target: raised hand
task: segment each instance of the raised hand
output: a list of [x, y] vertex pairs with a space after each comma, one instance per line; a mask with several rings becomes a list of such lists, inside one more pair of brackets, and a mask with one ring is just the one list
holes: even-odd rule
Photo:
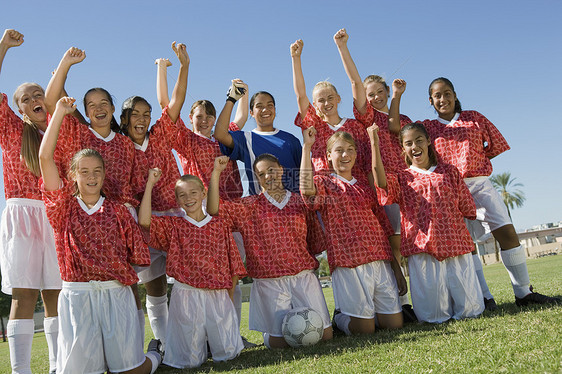
[[230, 159], [228, 156], [223, 156], [225, 155], [215, 158], [214, 165], [214, 171], [219, 172], [219, 173], [225, 170], [227, 166]]
[[13, 29], [6, 29], [0, 41], [0, 45], [5, 47], [8, 48], [19, 46], [24, 42], [23, 34], [22, 34], [17, 31]]
[[314, 144], [317, 131], [316, 130], [313, 126], [312, 126], [304, 130], [303, 131], [303, 144], [308, 146], [312, 146]]
[[393, 94], [394, 93], [401, 95], [403, 94], [406, 88], [406, 81], [402, 79], [394, 79], [392, 85]]
[[85, 51], [75, 47], [70, 47], [65, 53], [61, 62], [64, 62], [70, 64], [68, 65], [73, 65], [82, 62], [85, 58], [86, 56]]
[[302, 53], [303, 48], [303, 44], [304, 44], [302, 39], [297, 40], [291, 44], [290, 49], [291, 57], [300, 57]]
[[344, 27], [343, 29], [338, 30], [334, 36], [334, 38], [333, 36], [334, 41], [338, 47], [345, 46], [347, 42], [349, 37]]
[[162, 174], [162, 170], [158, 168], [151, 168], [150, 170], [149, 168], [147, 183], [153, 185], [157, 183], [160, 178]]
[[247, 91], [247, 86], [242, 80], [238, 79], [234, 79], [231, 81], [231, 85], [227, 93], [227, 96], [235, 101], [238, 101]]
[[172, 66], [172, 62], [168, 61], [170, 60], [166, 58], [159, 58], [155, 60], [155, 64], [159, 66], [157, 67], [167, 67]]
[[76, 108], [75, 99], [71, 97], [61, 97], [63, 98], [59, 99], [56, 105], [56, 109], [57, 111], [61, 111], [65, 115], [70, 114], [74, 112]]
[[179, 60], [181, 65], [189, 64], [190, 60], [189, 56], [187, 52], [186, 45], [182, 43], [177, 43], [177, 45], [175, 40], [172, 44], [172, 48]]

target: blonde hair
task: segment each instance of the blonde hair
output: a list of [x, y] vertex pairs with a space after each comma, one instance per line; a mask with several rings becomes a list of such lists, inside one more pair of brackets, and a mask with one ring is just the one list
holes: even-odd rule
[[328, 153], [332, 151], [333, 146], [338, 140], [342, 140], [350, 144], [356, 149], [357, 149], [356, 143], [353, 137], [350, 133], [343, 131], [337, 131], [327, 140], [326, 145], [326, 152]]
[[[315, 93], [319, 90], [325, 88], [332, 88], [336, 95], [340, 95], [339, 94], [336, 88], [331, 82], [327, 81], [321, 81], [317, 83], [314, 85], [312, 92], [313, 103], [315, 100]], [[323, 113], [322, 113], [315, 107], [317, 115], [324, 120], [326, 120]]]
[[[37, 125], [32, 122], [25, 113], [23, 117], [22, 141], [20, 154], [28, 169], [36, 176], [40, 176], [40, 170], [38, 152], [41, 141], [41, 137]], [[20, 101], [22, 94], [22, 92], [29, 87], [34, 87], [40, 90], [44, 94], [43, 88], [39, 85], [35, 83], [26, 82], [17, 87], [13, 96], [13, 101], [19, 110]]]
[[175, 188], [175, 193], [177, 198], [177, 188], [180, 183], [194, 182], [196, 184], [201, 188], [201, 190], [205, 191], [205, 188], [203, 183], [200, 178], [194, 175], [187, 174], [182, 176], [176, 181]]
[[[104, 173], [105, 173], [105, 162], [103, 158], [100, 153], [96, 150], [90, 148], [86, 148], [76, 152], [70, 161], [70, 165], [68, 173], [68, 177], [72, 180], [76, 180], [76, 176], [79, 162], [83, 159], [89, 157], [96, 158], [101, 162]], [[79, 192], [77, 185], [74, 194], [76, 196]], [[102, 196], [106, 196], [101, 190], [100, 193]]]
[[388, 91], [389, 87], [384, 78], [378, 75], [373, 75], [373, 74], [368, 76], [364, 79], [363, 84], [365, 88], [368, 84], [373, 82], [382, 84]]

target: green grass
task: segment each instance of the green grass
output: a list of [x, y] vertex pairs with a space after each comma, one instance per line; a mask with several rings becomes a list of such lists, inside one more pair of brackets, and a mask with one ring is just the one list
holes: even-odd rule
[[[488, 283], [500, 309], [494, 313], [487, 312], [480, 318], [446, 323], [441, 325], [409, 324], [397, 331], [377, 331], [374, 335], [354, 337], [336, 336], [332, 341], [301, 349], [287, 349], [271, 351], [263, 347], [244, 350], [237, 359], [224, 363], [209, 362], [196, 370], [158, 369], [158, 373], [271, 373], [400, 373], [486, 373], [490, 372], [513, 373], [562, 373], [562, 307], [545, 307], [535, 306], [520, 308], [515, 305], [508, 276], [502, 264], [496, 264], [483, 267]], [[562, 256], [551, 256], [541, 259], [527, 261], [535, 291], [554, 296], [562, 296]], [[46, 343], [43, 334], [35, 334], [32, 367], [36, 373], [48, 371]], [[261, 334], [247, 329], [248, 303], [243, 303], [242, 333], [251, 341], [262, 342]], [[10, 373], [8, 343], [0, 343], [0, 373]], [[331, 289], [324, 289], [329, 309], [333, 311], [333, 300]], [[147, 343], [151, 336], [150, 328], [147, 323]]]

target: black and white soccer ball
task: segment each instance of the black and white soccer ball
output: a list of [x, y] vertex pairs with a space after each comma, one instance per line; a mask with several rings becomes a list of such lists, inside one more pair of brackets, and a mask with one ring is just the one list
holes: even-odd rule
[[282, 325], [282, 332], [286, 341], [290, 346], [295, 348], [305, 346], [313, 345], [320, 341], [323, 335], [323, 330], [324, 330], [322, 317], [314, 309], [307, 307], [301, 307], [290, 310], [284, 317]]

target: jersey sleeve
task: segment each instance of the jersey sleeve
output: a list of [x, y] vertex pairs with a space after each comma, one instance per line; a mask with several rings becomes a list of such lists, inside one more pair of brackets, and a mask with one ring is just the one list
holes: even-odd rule
[[161, 216], [152, 215], [151, 219], [150, 230], [150, 239], [148, 243], [149, 246], [158, 250], [167, 251], [170, 246], [170, 239], [173, 234], [174, 230], [173, 217]]
[[378, 201], [380, 205], [389, 205], [395, 203], [399, 203], [400, 195], [400, 186], [398, 180], [398, 176], [393, 173], [387, 173], [386, 176], [387, 188], [385, 189], [376, 186], [376, 192]]
[[324, 176], [320, 175], [316, 175], [313, 177], [314, 185], [316, 190], [316, 194], [312, 196], [301, 195], [305, 204], [307, 208], [314, 211], [321, 210], [322, 207], [327, 198], [326, 180]]
[[149, 250], [144, 240], [141, 229], [125, 206], [119, 204], [115, 206], [118, 210], [122, 227], [124, 239], [127, 247], [128, 258], [127, 263], [140, 266], [146, 266], [150, 265], [150, 255]]
[[240, 212], [235, 205], [228, 201], [220, 203], [218, 216], [226, 227], [225, 229], [228, 235], [228, 254], [231, 276], [243, 277], [247, 275], [246, 270], [243, 263], [237, 246], [232, 235], [233, 227], [236, 213]]
[[492, 158], [510, 149], [510, 148], [506, 140], [497, 128], [483, 115], [479, 113], [475, 112], [478, 118], [477, 122], [483, 131], [485, 144], [484, 146], [484, 150], [488, 158]]
[[308, 252], [315, 256], [321, 253], [326, 250], [327, 246], [324, 229], [323, 228], [316, 211], [312, 211], [307, 209], [305, 213], [307, 228], [307, 234], [306, 239]]
[[300, 115], [300, 111], [295, 117], [294, 124], [304, 130], [312, 126], [314, 126], [317, 130], [319, 126], [321, 126], [324, 121], [319, 117], [313, 105], [309, 104], [304, 118]]
[[458, 207], [462, 215], [466, 218], [472, 220], [476, 219], [476, 209], [473, 197], [468, 188], [468, 187], [462, 178], [457, 168], [451, 165], [451, 172], [453, 176], [453, 180], [458, 187]]
[[229, 131], [240, 131], [240, 130], [239, 126], [234, 122], [231, 122], [229, 125]]
[[4, 148], [7, 143], [15, 136], [19, 136], [14, 130], [14, 124], [21, 124], [22, 120], [13, 112], [9, 106], [7, 96], [5, 93], [2, 93], [2, 101], [0, 104], [0, 145]]
[[251, 132], [237, 131], [228, 131], [232, 137], [233, 141], [233, 148], [231, 149], [220, 142], [220, 149], [223, 154], [229, 156], [231, 160], [244, 161], [248, 152], [246, 140], [246, 136], [251, 136]]
[[[249, 214], [252, 207], [255, 203], [255, 199], [253, 195], [249, 197], [232, 199], [228, 201], [220, 199], [220, 204], [223, 208], [222, 211], [227, 213], [232, 224], [232, 231], [242, 231], [249, 218]], [[221, 211], [219, 207], [219, 215]]]
[[353, 105], [353, 113], [356, 120], [357, 120], [366, 128], [370, 127], [373, 123], [374, 119], [375, 111], [368, 101], [366, 103], [366, 112], [363, 114], [360, 113], [355, 105]]
[[48, 191], [44, 189], [43, 179], [41, 178], [39, 182], [46, 211], [47, 216], [54, 231], [61, 232], [69, 216], [70, 206], [70, 202], [73, 197], [72, 195], [74, 191], [74, 184], [64, 179], [61, 179], [61, 188], [52, 191]]
[[181, 127], [185, 127], [180, 117], [178, 117], [175, 124], [169, 116], [167, 111], [168, 107], [166, 106], [163, 110], [161, 116], [150, 129], [150, 136], [156, 138], [160, 142], [165, 142], [168, 149], [171, 150], [174, 146], [178, 138], [178, 132], [181, 131]]

